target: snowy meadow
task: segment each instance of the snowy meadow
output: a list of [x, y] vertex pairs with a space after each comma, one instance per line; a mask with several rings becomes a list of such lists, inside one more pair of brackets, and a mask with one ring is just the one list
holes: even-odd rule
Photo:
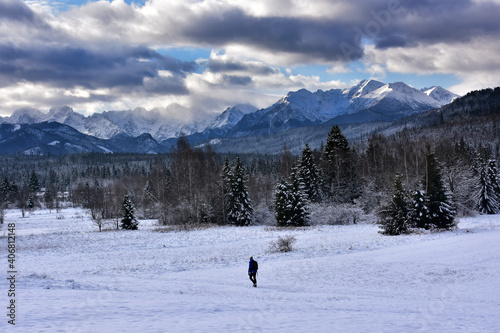
[[[15, 299], [15, 326], [8, 323], [9, 317], [4, 314], [0, 325], [5, 332], [192, 332], [500, 332], [500, 215], [484, 215], [460, 219], [456, 230], [437, 233], [424, 232], [400, 236], [383, 236], [378, 225], [367, 223], [338, 226], [317, 226], [291, 229], [265, 226], [200, 228], [193, 230], [176, 230], [156, 225], [156, 220], [141, 220], [138, 231], [106, 230], [101, 233], [84, 210], [67, 208], [59, 211], [38, 210], [23, 218], [18, 210], [7, 210], [1, 232], [2, 268], [5, 276], [8, 270], [8, 225], [15, 224], [15, 297], [7, 297], [8, 284], [3, 283], [2, 308], [6, 311], [11, 299]], [[284, 236], [296, 237], [293, 252], [270, 252], [271, 243]], [[253, 289], [247, 275], [248, 260], [251, 255], [259, 262], [258, 287]]]

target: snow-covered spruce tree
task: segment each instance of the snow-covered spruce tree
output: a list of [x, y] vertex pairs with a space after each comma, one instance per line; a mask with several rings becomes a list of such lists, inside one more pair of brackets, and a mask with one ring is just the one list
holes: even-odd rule
[[15, 182], [10, 183], [7, 177], [5, 175], [2, 182], [0, 185], [0, 204], [2, 203], [6, 205], [11, 202], [14, 202], [18, 194], [18, 187], [15, 183]]
[[121, 221], [121, 226], [120, 224], [121, 229], [132, 230], [137, 230], [138, 228], [139, 223], [136, 218], [134, 212], [134, 206], [128, 195], [125, 195], [122, 208], [123, 213], [123, 217]]
[[291, 215], [291, 208], [289, 196], [291, 186], [288, 182], [284, 180], [279, 180], [275, 193], [275, 216], [277, 223], [277, 225], [282, 227], [290, 225]]
[[355, 155], [350, 149], [346, 138], [341, 132], [338, 126], [334, 125], [328, 135], [327, 140], [323, 150], [322, 159], [323, 170], [327, 187], [330, 195], [335, 202], [350, 202], [361, 195], [355, 169]]
[[300, 162], [298, 172], [303, 182], [304, 186], [304, 191], [308, 198], [309, 202], [320, 202], [323, 197], [324, 182], [321, 174], [315, 163], [312, 150], [306, 142], [306, 145], [302, 152], [302, 156]]
[[429, 224], [429, 209], [428, 207], [429, 201], [425, 191], [419, 189], [414, 192], [412, 199], [410, 210], [410, 218], [409, 225], [412, 227], [429, 229]]
[[0, 203], [4, 203], [8, 201], [11, 193], [11, 185], [7, 177], [5, 176], [4, 176], [1, 184], [0, 185]]
[[221, 179], [222, 177], [222, 198], [223, 202], [222, 209], [222, 223], [225, 224], [227, 223], [227, 218], [230, 206], [230, 203], [234, 203], [233, 196], [232, 198], [231, 184], [233, 176], [233, 171], [230, 165], [228, 157], [226, 157], [222, 170]]
[[232, 177], [231, 178], [231, 183], [229, 192], [227, 196], [227, 204], [228, 210], [227, 219], [229, 223], [238, 226], [249, 226], [252, 220], [253, 209], [246, 185], [246, 179], [244, 167], [239, 157], [237, 157]]
[[307, 207], [308, 199], [307, 201], [307, 196], [304, 192], [303, 184], [298, 172], [295, 168], [291, 175], [291, 182], [281, 180], [278, 184], [275, 194], [275, 216], [278, 226], [305, 226], [308, 224], [309, 214]]
[[491, 158], [488, 162], [488, 176], [499, 201], [500, 203], [500, 175], [498, 174], [498, 170], [496, 166], [496, 161], [492, 159]]
[[296, 168], [294, 168], [291, 175], [291, 184], [289, 197], [291, 200], [292, 211], [290, 223], [290, 226], [304, 226], [308, 225], [309, 216], [307, 195], [304, 191], [304, 184], [303, 180], [300, 176], [300, 174]]
[[40, 190], [40, 186], [39, 182], [38, 177], [35, 171], [33, 170], [30, 175], [28, 182], [28, 186], [29, 188], [32, 192], [36, 192]]
[[498, 186], [495, 166], [493, 162], [489, 161], [482, 164], [481, 169], [479, 172], [479, 183], [480, 185], [479, 190], [476, 196], [476, 207], [479, 212], [485, 214], [496, 214], [500, 212], [500, 200], [496, 190], [494, 186]]
[[428, 221], [428, 225], [441, 229], [449, 229], [455, 226], [454, 217], [456, 213], [451, 197], [446, 188], [444, 183], [439, 164], [434, 154], [430, 151], [430, 147], [426, 157], [426, 173], [424, 177], [424, 188], [428, 198], [428, 208], [429, 212]]
[[402, 176], [397, 175], [395, 179], [394, 188], [394, 193], [389, 204], [381, 210], [379, 214], [381, 227], [382, 229], [381, 233], [389, 235], [397, 235], [409, 233], [409, 221], [410, 205], [407, 193], [404, 191], [402, 183]]

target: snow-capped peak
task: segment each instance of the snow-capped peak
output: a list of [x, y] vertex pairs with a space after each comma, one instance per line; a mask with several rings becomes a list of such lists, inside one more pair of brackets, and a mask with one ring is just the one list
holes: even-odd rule
[[439, 86], [433, 86], [431, 87], [422, 89], [422, 92], [440, 103], [440, 105], [445, 105], [450, 103], [455, 99], [461, 96], [456, 94], [455, 94]]
[[74, 112], [72, 108], [68, 106], [64, 106], [62, 107], [54, 108], [50, 109], [49, 113], [46, 115], [46, 119], [51, 121], [55, 121], [64, 124], [69, 117], [76, 116], [80, 115], [83, 119], [83, 115], [78, 114]]
[[384, 83], [371, 79], [367, 80], [363, 80], [361, 81], [356, 85], [350, 89], [349, 90], [349, 97], [352, 98], [357, 98], [362, 97], [371, 92], [385, 85], [384, 84]]
[[412, 104], [419, 103], [428, 105], [434, 107], [439, 107], [440, 105], [437, 101], [418, 90], [402, 82], [395, 82], [393, 83], [386, 84], [370, 93], [365, 97], [369, 97], [378, 99], [385, 98], [389, 98], [400, 101], [409, 102]]
[[245, 114], [251, 113], [256, 111], [257, 109], [256, 107], [250, 104], [238, 104], [233, 107], [239, 110]]
[[235, 107], [229, 107], [219, 115], [217, 117], [208, 127], [210, 129], [222, 128], [227, 127], [231, 127], [233, 126], [242, 119], [245, 114], [245, 113], [240, 110], [239, 108]]
[[7, 122], [14, 124], [31, 124], [39, 122], [44, 116], [44, 114], [40, 111], [36, 109], [30, 108], [21, 108], [23, 109], [19, 109], [15, 110], [9, 118], [6, 118]]

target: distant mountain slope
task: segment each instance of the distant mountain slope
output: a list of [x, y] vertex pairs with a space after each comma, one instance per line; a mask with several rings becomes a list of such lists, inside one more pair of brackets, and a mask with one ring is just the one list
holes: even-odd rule
[[140, 153], [157, 153], [165, 151], [148, 133], [134, 138], [124, 135], [117, 136], [109, 140], [101, 139], [81, 133], [75, 129], [69, 126], [55, 122], [44, 122], [36, 124], [0, 124], [0, 153], [7, 154], [57, 154], [66, 154], [92, 152], [111, 153], [125, 152]]
[[[12, 143], [12, 147], [6, 150], [19, 152], [28, 149], [44, 152], [112, 151], [149, 152], [167, 151], [175, 144], [179, 136], [184, 135], [192, 145], [199, 145], [211, 142], [214, 147], [228, 149], [231, 142], [241, 142], [235, 146], [245, 149], [245, 138], [260, 138], [252, 142], [271, 142], [285, 136], [292, 131], [309, 138], [320, 138], [313, 131], [336, 124], [351, 128], [359, 125], [363, 129], [373, 128], [377, 124], [388, 124], [396, 120], [437, 108], [456, 99], [456, 95], [440, 87], [433, 87], [420, 90], [415, 89], [402, 82], [384, 83], [374, 80], [364, 80], [350, 88], [311, 92], [305, 89], [289, 93], [268, 108], [257, 110], [251, 105], [238, 105], [228, 108], [216, 117], [203, 117], [197, 120], [189, 119], [188, 110], [176, 105], [166, 108], [157, 108], [149, 111], [143, 108], [126, 111], [109, 111], [93, 114], [87, 117], [74, 111], [68, 106], [52, 109], [46, 114], [34, 109], [18, 109], [9, 117], [1, 119], [4, 124], [21, 125], [21, 129], [41, 135], [44, 139], [37, 143], [26, 137], [18, 136], [19, 143]], [[63, 142], [52, 138], [48, 142], [47, 125], [34, 126], [45, 122], [55, 122], [70, 126], [87, 137], [74, 137]], [[103, 139], [98, 142], [92, 141], [91, 137]], [[84, 145], [83, 140], [89, 140], [89, 145]], [[269, 152], [269, 146], [261, 148]], [[52, 131], [50, 135], [57, 135], [56, 131]], [[30, 142], [31, 147], [22, 146]]]
[[403, 119], [397, 122], [395, 122], [393, 126], [404, 123], [408, 127], [429, 127], [449, 123], [465, 121], [482, 116], [493, 115], [500, 116], [500, 87], [492, 89], [487, 89], [471, 92], [462, 97], [457, 98], [451, 103], [435, 109]]
[[135, 137], [148, 132], [157, 142], [172, 138], [177, 138], [181, 135], [194, 135], [189, 139], [194, 142], [201, 142], [215, 138], [266, 135], [300, 127], [330, 123], [340, 123], [347, 124], [380, 121], [390, 121], [407, 115], [438, 107], [451, 101], [457, 96], [440, 87], [433, 87], [422, 92], [400, 82], [387, 84], [374, 80], [363, 80], [351, 88], [312, 92], [303, 89], [289, 93], [271, 106], [260, 110], [248, 105], [237, 105], [227, 109], [216, 118], [212, 115], [205, 115], [196, 119], [192, 119], [188, 110], [179, 105], [172, 105], [166, 108], [156, 108], [149, 111], [143, 108], [124, 111], [107, 111], [86, 116], [76, 112], [70, 107], [66, 106], [52, 109], [46, 114], [34, 109], [27, 108], [17, 110], [9, 117], [5, 117], [0, 121], [12, 124], [32, 124], [44, 122], [58, 122], [72, 127], [83, 133], [104, 139], [109, 139], [119, 134]]
[[488, 144], [493, 151], [500, 151], [500, 87], [492, 89], [488, 89], [471, 92], [462, 97], [457, 98], [451, 103], [440, 108], [434, 109], [421, 114], [416, 115], [401, 119], [378, 131], [381, 134], [388, 136], [399, 133], [421, 140], [425, 140], [437, 143], [444, 141], [455, 142], [460, 139], [473, 146]]
[[456, 95], [448, 92], [443, 88], [437, 87], [433, 90], [441, 92], [439, 101], [421, 91], [400, 82], [386, 84], [375, 80], [363, 80], [353, 87], [348, 89], [334, 89], [327, 91], [319, 90], [313, 93], [305, 89], [289, 93], [270, 107], [246, 114], [231, 128], [225, 127], [224, 132], [214, 132], [210, 127], [204, 131], [187, 137], [193, 143], [202, 143], [203, 139], [215, 139], [249, 137], [271, 135], [297, 128], [315, 126], [325, 124], [361, 124], [371, 122], [389, 122], [412, 114], [419, 113], [438, 107], [451, 101]]
[[452, 101], [460, 96], [438, 86], [434, 86], [429, 88], [425, 88], [421, 90], [423, 92], [437, 101], [444, 105], [451, 103]]
[[56, 122], [70, 126], [76, 129], [80, 132], [104, 139], [108, 139], [119, 134], [123, 134], [134, 137], [144, 133], [148, 133], [158, 140], [162, 140], [173, 137], [178, 137], [181, 133], [188, 134], [194, 133], [204, 129], [209, 122], [207, 117], [194, 121], [180, 119], [170, 115], [175, 111], [158, 108], [148, 111], [143, 108], [137, 108], [133, 110], [123, 111], [106, 111], [102, 113], [95, 113], [88, 117], [76, 112], [70, 106], [63, 106], [65, 107], [53, 108], [46, 114], [34, 109], [20, 109], [15, 111], [11, 116], [3, 119], [3, 123], [18, 124], [32, 124], [44, 122]]
[[[452, 142], [461, 138], [473, 145], [479, 142], [489, 142], [494, 149], [500, 149], [500, 88], [488, 89], [469, 93], [463, 97], [455, 98], [452, 103], [418, 114], [411, 115], [391, 122], [376, 122], [360, 124], [340, 124], [341, 132], [352, 142], [367, 138], [372, 134], [377, 133], [389, 136], [403, 131], [409, 136], [423, 140], [439, 142], [446, 138]], [[297, 128], [265, 136], [257, 136], [220, 139], [213, 143], [213, 147], [218, 151], [225, 152], [236, 152], [247, 153], [256, 152], [272, 154], [279, 153], [285, 142], [288, 149], [298, 155], [307, 143], [314, 148], [319, 148], [321, 143], [325, 143], [328, 133], [331, 129], [332, 124], [321, 125]]]

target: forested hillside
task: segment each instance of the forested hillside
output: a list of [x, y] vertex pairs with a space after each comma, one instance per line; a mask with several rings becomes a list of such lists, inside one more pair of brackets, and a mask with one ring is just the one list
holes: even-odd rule
[[[495, 212], [499, 209], [498, 203], [488, 203], [493, 209], [487, 210], [481, 200], [489, 193], [494, 200], [499, 197], [497, 164], [500, 154], [499, 122], [500, 88], [469, 93], [447, 106], [407, 120], [400, 131], [390, 134], [391, 129], [371, 135], [368, 139], [349, 143], [338, 126], [333, 126], [320, 149], [311, 150], [305, 141], [302, 154], [294, 155], [284, 145], [279, 155], [252, 155], [216, 154], [208, 144], [200, 148], [190, 146], [187, 140], [181, 139], [172, 153], [155, 155], [123, 154], [89, 154], [58, 156], [0, 156], [1, 192], [2, 207], [19, 208], [24, 212], [42, 205], [56, 209], [62, 199], [89, 209], [94, 219], [111, 219], [121, 217], [123, 198], [127, 194], [141, 217], [156, 218], [163, 224], [183, 224], [206, 223], [246, 225], [254, 223], [280, 224], [279, 216], [285, 219], [281, 224], [287, 225], [287, 214], [303, 214], [291, 224], [300, 225], [315, 223], [354, 223], [361, 213], [377, 213], [389, 203], [394, 192], [394, 181], [398, 174], [405, 196], [410, 197], [420, 190], [427, 191], [429, 186], [430, 163], [435, 159], [436, 163], [433, 167], [439, 175], [456, 212], [460, 215]], [[279, 207], [296, 207], [299, 212], [279, 211]], [[242, 211], [234, 212], [235, 205], [247, 207]], [[295, 203], [279, 201], [294, 197]], [[248, 216], [248, 220], [241, 222], [237, 216]]]

